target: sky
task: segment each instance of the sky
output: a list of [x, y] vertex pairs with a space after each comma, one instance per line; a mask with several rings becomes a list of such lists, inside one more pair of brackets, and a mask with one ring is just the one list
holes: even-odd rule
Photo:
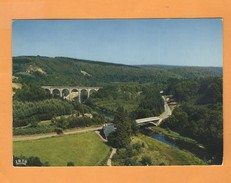
[[32, 55], [36, 55], [53, 57], [60, 56], [83, 59], [115, 63], [119, 63], [131, 65], [150, 64], [173, 65], [196, 66], [223, 66], [223, 23], [222, 19], [104, 19], [100, 20], [17, 20], [13, 21], [12, 30], [12, 49], [13, 56]]

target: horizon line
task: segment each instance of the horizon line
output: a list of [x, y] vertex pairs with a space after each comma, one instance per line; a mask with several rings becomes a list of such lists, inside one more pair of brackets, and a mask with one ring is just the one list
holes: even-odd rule
[[97, 62], [111, 64], [119, 65], [130, 66], [137, 66], [135, 67], [142, 66], [167, 66], [184, 67], [202, 67], [223, 68], [223, 65], [221, 66], [202, 65], [183, 65], [161, 64], [157, 63], [151, 64], [137, 64], [131, 65], [133, 64], [127, 64], [114, 62], [110, 62], [99, 60], [87, 59], [81, 58], [77, 58], [66, 56], [53, 56], [37, 55], [21, 55], [13, 56], [12, 54], [12, 58], [15, 57], [40, 57], [57, 58], [66, 58], [80, 60], [84, 61]]

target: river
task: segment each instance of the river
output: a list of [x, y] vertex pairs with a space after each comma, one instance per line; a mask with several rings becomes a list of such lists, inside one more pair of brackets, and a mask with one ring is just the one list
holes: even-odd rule
[[188, 151], [194, 154], [201, 159], [205, 161], [209, 159], [210, 159], [210, 157], [208, 153], [207, 154], [206, 149], [197, 144], [181, 140], [173, 137], [158, 133], [155, 132], [155, 133], [149, 129], [148, 130], [148, 126], [144, 126], [140, 128], [140, 132], [144, 134], [170, 146], [174, 148], [178, 148], [179, 149]]
[[152, 138], [164, 143], [172, 147], [177, 148], [178, 148], [178, 146], [172, 142], [171, 142], [164, 137], [163, 135], [155, 133], [151, 134], [150, 137], [152, 137]]

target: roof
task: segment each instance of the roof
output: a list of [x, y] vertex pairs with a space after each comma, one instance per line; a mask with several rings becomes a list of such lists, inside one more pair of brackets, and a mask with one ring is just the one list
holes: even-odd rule
[[114, 125], [115, 124], [110, 124], [103, 127], [103, 132], [106, 138], [107, 138], [109, 134], [115, 131], [116, 129]]

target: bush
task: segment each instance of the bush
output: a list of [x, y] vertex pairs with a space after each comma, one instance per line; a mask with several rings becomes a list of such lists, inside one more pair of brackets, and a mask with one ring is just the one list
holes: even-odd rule
[[67, 162], [67, 166], [75, 166], [74, 163], [75, 162], [69, 161], [71, 162]]
[[143, 156], [140, 162], [141, 162], [142, 165], [147, 165], [145, 166], [152, 165], [152, 161], [150, 156]]
[[56, 127], [55, 132], [59, 135], [63, 134], [63, 129], [61, 128], [57, 128]]
[[134, 148], [137, 152], [141, 152], [141, 150], [143, 147], [141, 143], [136, 143], [134, 144], [133, 145], [133, 150]]
[[136, 166], [141, 164], [136, 160], [138, 159], [132, 158], [126, 158], [124, 163], [126, 167], [127, 166]]

